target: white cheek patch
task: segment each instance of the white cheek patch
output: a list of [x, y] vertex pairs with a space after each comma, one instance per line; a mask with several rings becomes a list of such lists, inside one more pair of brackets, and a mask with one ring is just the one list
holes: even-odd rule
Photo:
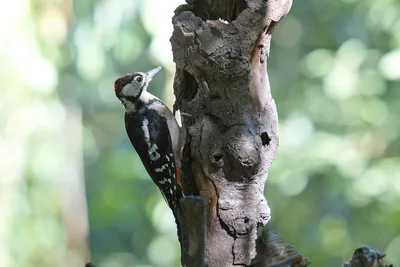
[[124, 86], [121, 91], [121, 95], [124, 96], [137, 97], [139, 95], [140, 91], [140, 85], [136, 83], [138, 82], [132, 81], [132, 83], [130, 83]]

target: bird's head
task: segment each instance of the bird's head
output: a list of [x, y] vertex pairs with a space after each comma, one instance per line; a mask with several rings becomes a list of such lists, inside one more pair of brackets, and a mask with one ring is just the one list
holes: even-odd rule
[[145, 73], [141, 72], [134, 72], [123, 76], [117, 79], [114, 84], [114, 88], [116, 96], [122, 101], [126, 101], [127, 100], [133, 102], [139, 99], [142, 93], [146, 90], [149, 83], [156, 74], [160, 71], [161, 67], [156, 68], [152, 69]]

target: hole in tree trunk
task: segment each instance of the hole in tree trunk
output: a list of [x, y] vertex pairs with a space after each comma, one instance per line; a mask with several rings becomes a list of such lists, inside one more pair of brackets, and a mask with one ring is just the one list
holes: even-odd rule
[[235, 16], [234, 14], [233, 20], [234, 20], [239, 16], [242, 11], [248, 7], [247, 4], [247, 0], [236, 0], [235, 3]]
[[214, 155], [214, 158], [215, 162], [219, 162], [222, 158], [223, 156], [221, 154], [218, 154]]
[[185, 90], [183, 90], [183, 94], [182, 96], [185, 101], [190, 101], [196, 96], [198, 89], [198, 85], [196, 81], [195, 77], [188, 72], [184, 70], [183, 71], [183, 80], [185, 88]]
[[223, 154], [219, 152], [214, 152], [211, 156], [211, 162], [215, 168], [221, 168], [225, 165], [224, 164]]
[[263, 132], [260, 137], [261, 137], [263, 147], [264, 146], [268, 146], [271, 140], [267, 132]]
[[215, 20], [222, 19], [231, 22], [235, 20], [239, 16], [242, 11], [248, 7], [247, 0], [225, 0], [213, 1], [207, 0], [205, 1], [196, 1], [196, 10], [193, 10], [195, 14], [203, 19], [203, 21], [210, 20], [208, 19]]

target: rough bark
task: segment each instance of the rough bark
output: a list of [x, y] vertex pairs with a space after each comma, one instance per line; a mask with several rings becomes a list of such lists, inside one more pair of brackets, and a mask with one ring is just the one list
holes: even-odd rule
[[208, 266], [227, 266], [240, 265], [249, 266], [255, 260], [257, 252], [256, 245], [258, 227], [266, 225], [270, 217], [270, 211], [264, 196], [264, 187], [272, 161], [275, 157], [278, 145], [278, 120], [275, 103], [271, 96], [266, 68], [272, 31], [275, 26], [287, 13], [291, 6], [291, 1], [284, 0], [270, 1], [257, 0], [241, 1], [187, 1], [191, 4], [178, 7], [173, 20], [174, 30], [171, 40], [176, 72], [174, 87], [177, 98], [176, 108], [188, 116], [183, 116], [183, 127], [185, 134], [183, 172], [184, 191], [186, 195], [199, 194], [207, 198], [207, 225], [205, 245], [205, 258]]
[[[270, 218], [270, 210], [264, 195], [264, 188], [268, 175], [268, 171], [275, 157], [278, 145], [278, 118], [275, 103], [271, 95], [267, 71], [267, 59], [269, 54], [271, 35], [275, 27], [290, 10], [292, 0], [186, 0], [188, 4], [178, 7], [173, 18], [174, 31], [171, 40], [173, 54], [176, 70], [174, 85], [174, 92], [177, 98], [174, 109], [182, 112], [184, 142], [183, 157], [183, 183], [185, 195], [202, 195], [207, 201], [207, 209], [201, 206], [202, 201], [193, 202], [192, 198], [181, 201], [184, 209], [181, 225], [183, 229], [182, 258], [184, 266], [289, 266], [306, 266], [310, 264], [309, 260], [301, 256], [291, 245], [282, 242], [282, 237], [271, 229], [264, 228]], [[365, 254], [366, 250], [361, 248], [356, 250], [352, 260], [344, 266], [384, 266], [382, 262], [384, 254], [374, 250], [369, 250], [377, 253]], [[207, 221], [206, 227], [199, 222]], [[381, 265], [370, 265], [371, 261]], [[198, 246], [204, 242], [205, 247]], [[373, 260], [367, 262], [366, 258]]]

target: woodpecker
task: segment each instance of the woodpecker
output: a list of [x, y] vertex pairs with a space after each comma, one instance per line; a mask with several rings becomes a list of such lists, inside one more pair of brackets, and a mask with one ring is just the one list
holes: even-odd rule
[[146, 170], [154, 182], [159, 188], [164, 198], [175, 215], [178, 207], [178, 201], [182, 196], [182, 192], [178, 182], [180, 178], [179, 159], [180, 152], [179, 145], [179, 127], [173, 114], [161, 100], [147, 91], [148, 84], [156, 74], [160, 71], [161, 67], [157, 67], [147, 72], [135, 72], [124, 75], [115, 81], [114, 86], [115, 94], [125, 108], [125, 126], [127, 134], [133, 146], [137, 152]]

